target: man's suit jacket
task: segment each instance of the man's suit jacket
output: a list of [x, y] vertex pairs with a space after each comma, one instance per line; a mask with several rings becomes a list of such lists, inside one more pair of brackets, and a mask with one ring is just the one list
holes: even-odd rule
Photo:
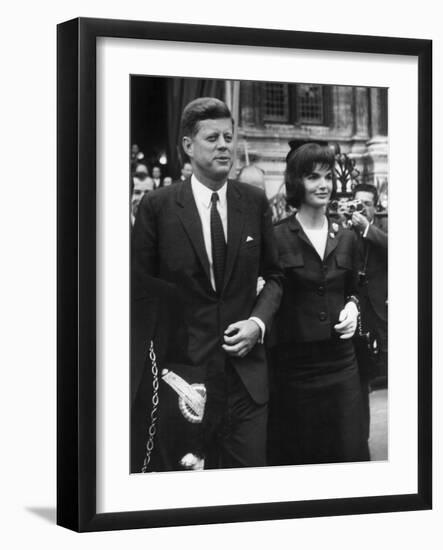
[[[365, 238], [360, 238], [360, 267], [363, 267], [366, 261], [366, 274], [368, 282], [366, 289], [367, 297], [378, 317], [386, 322], [387, 320], [387, 309], [386, 302], [388, 295], [388, 237], [386, 219], [377, 220], [371, 225]], [[362, 294], [365, 295], [363, 288]]]
[[273, 343], [277, 345], [328, 340], [336, 334], [333, 327], [338, 321], [339, 314], [349, 296], [357, 294], [356, 278], [357, 268], [357, 237], [352, 230], [338, 228], [337, 224], [329, 222], [327, 241], [324, 257], [322, 260], [294, 215], [280, 222], [275, 228], [281, 266], [285, 275], [282, 303], [275, 322]]
[[[227, 355], [222, 348], [223, 334], [229, 324], [255, 316], [261, 319], [269, 332], [273, 316], [279, 305], [281, 294], [281, 271], [279, 267], [269, 207], [265, 194], [252, 186], [228, 180], [227, 195], [228, 222], [226, 266], [223, 287], [219, 296], [213, 289], [210, 280], [209, 263], [205, 249], [201, 223], [189, 180], [182, 184], [161, 189], [144, 197], [139, 208], [133, 235], [133, 250], [134, 270], [137, 279], [135, 293], [143, 293], [143, 275], [149, 274], [174, 284], [178, 289], [183, 303], [185, 322], [188, 329], [188, 356], [195, 365], [205, 367], [208, 378], [223, 371]], [[258, 344], [243, 358], [230, 358], [251, 397], [258, 403], [265, 403], [268, 398], [268, 380], [264, 345]], [[257, 278], [261, 275], [267, 281], [260, 295], [256, 296]]]
[[387, 297], [388, 259], [388, 240], [386, 223], [386, 219], [375, 220], [369, 227], [366, 238], [359, 236], [359, 269], [362, 270], [366, 267], [366, 272], [367, 284], [362, 286], [360, 291], [363, 299], [363, 308], [364, 306], [364, 300], [367, 299], [378, 317], [385, 322], [387, 321], [387, 307], [386, 303]]

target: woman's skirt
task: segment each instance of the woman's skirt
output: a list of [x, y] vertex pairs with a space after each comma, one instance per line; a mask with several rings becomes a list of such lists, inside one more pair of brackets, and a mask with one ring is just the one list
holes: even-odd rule
[[270, 465], [290, 465], [364, 461], [369, 460], [368, 444], [366, 435], [364, 410], [357, 363], [352, 342], [336, 339], [328, 341], [296, 344], [274, 349], [272, 356], [271, 393], [268, 444], [268, 459]]

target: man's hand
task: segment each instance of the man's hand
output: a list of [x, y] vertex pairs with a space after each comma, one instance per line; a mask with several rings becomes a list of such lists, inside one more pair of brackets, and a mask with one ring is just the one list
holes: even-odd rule
[[351, 338], [354, 334], [357, 327], [358, 311], [357, 307], [354, 302], [348, 302], [345, 306], [340, 313], [339, 318], [339, 323], [334, 326], [334, 328], [337, 332], [341, 334], [340, 339], [347, 339]]
[[252, 320], [244, 320], [229, 325], [224, 333], [224, 338], [225, 344], [222, 345], [223, 349], [230, 355], [236, 357], [244, 357], [257, 343], [260, 337], [260, 329], [257, 323]]
[[189, 453], [182, 457], [180, 461], [180, 465], [186, 470], [203, 470], [204, 468], [204, 459], [201, 458], [197, 456], [192, 453]]
[[360, 213], [356, 211], [352, 214], [351, 222], [352, 220], [353, 225], [357, 227], [363, 232], [364, 232], [369, 224], [369, 222], [367, 218]]

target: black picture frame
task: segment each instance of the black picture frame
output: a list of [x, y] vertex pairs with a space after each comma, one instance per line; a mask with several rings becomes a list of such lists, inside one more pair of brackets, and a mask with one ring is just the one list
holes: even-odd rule
[[[432, 208], [432, 44], [430, 40], [225, 27], [149, 22], [79, 18], [58, 25], [57, 174], [58, 187], [57, 302], [58, 327], [57, 378], [57, 524], [78, 531], [91, 531], [327, 516], [431, 509], [432, 505]], [[144, 39], [332, 51], [407, 55], [418, 59], [418, 230], [418, 450], [417, 493], [383, 496], [186, 508], [167, 510], [122, 511], [117, 513], [96, 513], [96, 506], [96, 303], [96, 41], [98, 37]]]

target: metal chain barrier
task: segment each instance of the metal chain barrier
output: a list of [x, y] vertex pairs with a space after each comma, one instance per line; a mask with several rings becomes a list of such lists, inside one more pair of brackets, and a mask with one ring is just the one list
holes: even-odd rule
[[152, 409], [150, 415], [150, 424], [148, 430], [148, 440], [146, 446], [146, 454], [141, 472], [146, 474], [151, 458], [151, 454], [154, 448], [154, 439], [156, 432], [157, 413], [159, 402], [159, 386], [158, 371], [153, 341], [151, 339], [149, 350], [149, 357], [151, 364], [151, 371], [153, 376], [152, 389], [153, 387], [152, 400]]

